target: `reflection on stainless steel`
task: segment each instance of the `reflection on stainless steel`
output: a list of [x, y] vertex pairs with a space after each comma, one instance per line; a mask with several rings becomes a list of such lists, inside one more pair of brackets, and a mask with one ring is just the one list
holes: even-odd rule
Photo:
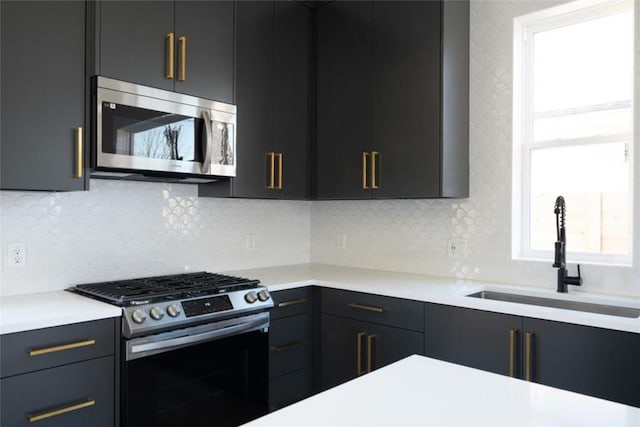
[[491, 291], [481, 291], [466, 296], [476, 298], [516, 303], [541, 306], [594, 313], [608, 315], [631, 318], [635, 318], [640, 317], [640, 309], [636, 308], [572, 301], [562, 300], [506, 293]]

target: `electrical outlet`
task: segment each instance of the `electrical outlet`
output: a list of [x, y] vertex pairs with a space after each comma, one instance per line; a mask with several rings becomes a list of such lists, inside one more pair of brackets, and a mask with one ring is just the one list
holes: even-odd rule
[[7, 246], [7, 263], [9, 267], [24, 267], [26, 264], [26, 243], [9, 243]]
[[251, 233], [247, 234], [246, 235], [245, 240], [246, 246], [245, 246], [247, 252], [251, 252], [255, 251], [255, 234]]
[[449, 242], [447, 248], [448, 256], [455, 258], [466, 258], [467, 254], [467, 244], [465, 240], [453, 240]]
[[347, 239], [346, 233], [342, 232], [340, 232], [336, 234], [336, 245], [337, 249], [343, 250], [346, 249], [346, 243], [347, 245], [346, 237]]

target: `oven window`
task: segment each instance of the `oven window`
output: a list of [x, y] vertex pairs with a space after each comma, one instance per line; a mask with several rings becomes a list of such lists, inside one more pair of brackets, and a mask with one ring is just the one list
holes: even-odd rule
[[123, 409], [124, 427], [173, 427], [178, 426], [201, 427], [237, 426], [267, 413], [268, 374], [267, 369], [267, 334], [256, 331], [150, 356], [126, 362], [123, 371]]
[[103, 132], [102, 137], [102, 151], [106, 153], [148, 158], [198, 162], [202, 162], [202, 154], [198, 142], [202, 140], [203, 124], [202, 119], [150, 110], [113, 103], [103, 102], [102, 107]]

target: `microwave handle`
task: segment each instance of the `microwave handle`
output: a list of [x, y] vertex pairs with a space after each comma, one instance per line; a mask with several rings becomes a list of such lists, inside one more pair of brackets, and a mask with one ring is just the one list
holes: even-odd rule
[[210, 172], [213, 140], [212, 135], [212, 127], [211, 114], [207, 109], [202, 112], [202, 116], [205, 126], [205, 136], [204, 140], [205, 146], [205, 150], [202, 171], [203, 174], [207, 174]]

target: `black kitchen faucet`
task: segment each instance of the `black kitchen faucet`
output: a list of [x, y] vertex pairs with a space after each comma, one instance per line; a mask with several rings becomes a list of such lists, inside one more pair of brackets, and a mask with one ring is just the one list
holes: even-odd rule
[[568, 276], [566, 266], [566, 233], [565, 228], [566, 214], [565, 201], [563, 196], [558, 196], [555, 202], [554, 212], [556, 216], [556, 222], [557, 240], [555, 243], [555, 254], [553, 267], [558, 268], [557, 279], [557, 292], [566, 293], [568, 292], [567, 285], [581, 286], [582, 280], [580, 272], [580, 264], [577, 265], [578, 276]]

